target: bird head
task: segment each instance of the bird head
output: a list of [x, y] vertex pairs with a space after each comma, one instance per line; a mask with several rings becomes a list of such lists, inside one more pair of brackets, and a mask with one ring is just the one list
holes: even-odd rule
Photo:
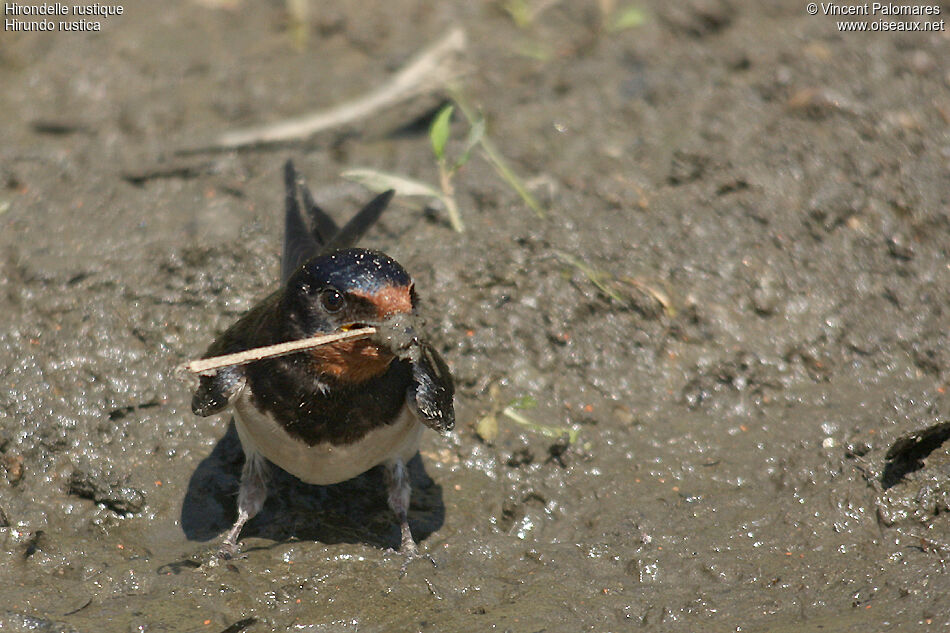
[[[338, 332], [379, 323], [414, 313], [416, 300], [411, 277], [399, 263], [381, 252], [356, 247], [312, 258], [297, 269], [288, 279], [279, 305], [288, 328], [287, 339], [295, 339]], [[362, 381], [383, 372], [396, 356], [391, 351], [370, 340], [362, 339], [349, 339], [308, 351], [317, 372], [345, 383]]]

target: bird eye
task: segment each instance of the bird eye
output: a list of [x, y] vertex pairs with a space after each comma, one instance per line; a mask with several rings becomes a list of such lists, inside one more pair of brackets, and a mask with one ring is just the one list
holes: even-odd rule
[[345, 300], [342, 294], [337, 290], [333, 288], [328, 288], [323, 290], [320, 296], [320, 301], [323, 308], [328, 312], [333, 313], [337, 312], [343, 308], [345, 303]]

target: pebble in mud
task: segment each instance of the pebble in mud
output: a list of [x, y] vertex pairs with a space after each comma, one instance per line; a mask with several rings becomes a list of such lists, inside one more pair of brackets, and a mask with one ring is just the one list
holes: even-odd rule
[[77, 469], [70, 475], [68, 491], [72, 494], [101, 503], [120, 514], [133, 514], [141, 511], [145, 506], [145, 496], [142, 491], [126, 485], [120, 482], [110, 474], [91, 469], [87, 470]]
[[749, 298], [753, 309], [756, 314], [763, 317], [770, 317], [780, 313], [785, 299], [788, 295], [788, 290], [780, 273], [769, 266], [757, 265], [752, 272], [755, 280]]
[[892, 526], [910, 518], [916, 522], [929, 523], [933, 518], [950, 510], [950, 481], [947, 477], [950, 473], [950, 421], [943, 421], [899, 437], [888, 450], [885, 456], [885, 466], [879, 477], [883, 491], [877, 498], [878, 515], [883, 525]]
[[40, 617], [17, 611], [8, 611], [0, 612], [0, 629], [6, 633], [77, 633], [76, 629], [63, 622]]
[[22, 478], [24, 474], [24, 458], [20, 455], [3, 455], [0, 459], [0, 465], [5, 471], [8, 482], [12, 485], [16, 485]]

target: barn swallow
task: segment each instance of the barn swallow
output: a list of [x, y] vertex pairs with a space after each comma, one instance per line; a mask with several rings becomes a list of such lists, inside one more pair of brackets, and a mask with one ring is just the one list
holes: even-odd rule
[[[244, 524], [259, 512], [267, 496], [268, 461], [310, 484], [328, 485], [351, 479], [380, 464], [385, 467], [388, 502], [400, 525], [402, 550], [410, 561], [418, 552], [407, 518], [411, 488], [405, 463], [416, 454], [424, 425], [443, 433], [454, 427], [453, 382], [445, 361], [417, 333], [417, 298], [411, 277], [401, 265], [382, 252], [352, 247], [385, 209], [394, 192], [381, 193], [341, 228], [317, 205], [290, 161], [285, 165], [286, 211], [280, 288], [255, 306], [214, 341], [204, 358], [365, 326], [377, 327], [378, 333], [370, 339], [350, 339], [289, 355], [226, 368], [211, 376], [202, 376], [192, 401], [193, 412], [201, 417], [215, 414], [230, 406], [245, 457], [238, 497], [238, 516], [220, 548], [220, 556], [230, 558], [238, 549], [238, 537]], [[301, 201], [309, 217], [309, 228], [301, 213]]]

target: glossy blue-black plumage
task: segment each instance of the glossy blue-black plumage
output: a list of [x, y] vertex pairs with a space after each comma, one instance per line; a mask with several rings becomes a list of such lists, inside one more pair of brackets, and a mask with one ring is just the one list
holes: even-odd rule
[[388, 287], [409, 287], [412, 283], [410, 276], [400, 264], [382, 252], [357, 248], [350, 248], [310, 259], [290, 276], [287, 286], [291, 288], [301, 288], [305, 286], [312, 289], [329, 286], [345, 292], [353, 292], [374, 294]]

